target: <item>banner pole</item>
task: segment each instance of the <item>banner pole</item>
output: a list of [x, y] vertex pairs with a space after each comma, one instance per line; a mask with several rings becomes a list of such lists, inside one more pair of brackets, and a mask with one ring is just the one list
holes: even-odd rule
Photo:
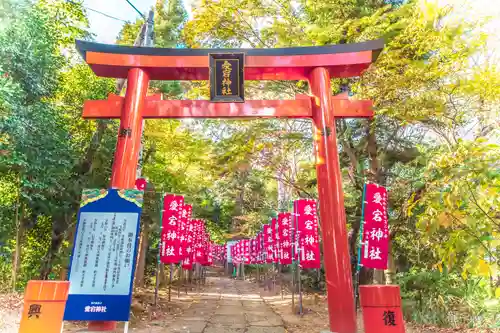
[[283, 265], [281, 264], [279, 265], [280, 273], [280, 280], [281, 294], [281, 298], [283, 301], [284, 297], [284, 291], [283, 280], [284, 282], [283, 275]]
[[[297, 248], [298, 253], [297, 257], [298, 277], [298, 284], [299, 304], [299, 315], [303, 316], [303, 302], [302, 295], [301, 276], [301, 271], [300, 262], [302, 253], [301, 248], [299, 243], [299, 239], [297, 239]], [[297, 218], [297, 223], [298, 223], [298, 216]], [[297, 228], [298, 228], [298, 224], [297, 224]]]
[[162, 204], [163, 192], [160, 192], [159, 209], [159, 229], [160, 237], [158, 245], [157, 263], [155, 277], [156, 275], [155, 288], [154, 305], [156, 308], [157, 304], [158, 295], [159, 287], [159, 280], [160, 280], [159, 276], [161, 261], [161, 243], [162, 221]]
[[171, 294], [172, 278], [173, 269], [173, 265], [171, 262], [170, 266], [169, 279], [169, 292], [168, 301], [171, 302]]
[[292, 206], [292, 222], [293, 220], [292, 227], [292, 286], [291, 290], [292, 294], [292, 313], [295, 313], [295, 291], [296, 269], [296, 265], [295, 254], [297, 250], [296, 247], [296, 225], [295, 206], [295, 202], [290, 201], [290, 205]]
[[[299, 314], [302, 315], [303, 315], [303, 303], [302, 296], [301, 279], [301, 268], [299, 263], [298, 270], [298, 281], [299, 305]], [[300, 255], [300, 250], [299, 252], [299, 257]]]
[[356, 312], [358, 308], [359, 294], [360, 275], [361, 267], [361, 251], [363, 239], [364, 225], [364, 210], [366, 195], [366, 182], [363, 187], [362, 202], [362, 209], [359, 233], [358, 255], [357, 262], [355, 277], [355, 296], [354, 294], [355, 300], [355, 310]]
[[199, 263], [197, 261], [196, 266], [196, 278], [197, 290], [197, 294], [201, 293], [200, 292], [200, 286], [201, 280], [200, 282], [201, 276], [201, 268]]
[[182, 268], [180, 263], [179, 265], [179, 271], [178, 275], [179, 279], [177, 287], [177, 297], [180, 298], [180, 290], [183, 282], [182, 279]]
[[275, 293], [276, 276], [276, 270], [277, 272], [276, 264], [277, 263], [273, 262], [273, 278], [272, 276], [273, 280], [273, 293]]

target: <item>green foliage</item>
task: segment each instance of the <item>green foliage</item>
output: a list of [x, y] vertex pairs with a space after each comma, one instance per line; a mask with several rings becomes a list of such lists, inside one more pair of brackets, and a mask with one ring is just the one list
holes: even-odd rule
[[[83, 182], [87, 181], [86, 172], [86, 157], [93, 161], [101, 161], [99, 154], [92, 156], [87, 147], [93, 147], [93, 124], [82, 120], [80, 114], [83, 101], [89, 98], [103, 98], [114, 89], [114, 81], [98, 79], [84, 66], [73, 66], [74, 39], [87, 37], [86, 29], [88, 24], [81, 5], [60, 1], [40, 1], [35, 3], [27, 2], [10, 1], [2, 3], [8, 11], [2, 13], [8, 23], [0, 27], [0, 150], [0, 181], [2, 192], [0, 215], [2, 221], [1, 240], [10, 240], [2, 243], [2, 253], [6, 253], [5, 264], [12, 265], [11, 255], [17, 251], [21, 258], [19, 286], [40, 274], [43, 278], [47, 278], [51, 270], [60, 270], [59, 255], [66, 260], [67, 251], [63, 236], [68, 230], [75, 215]], [[93, 178], [104, 180], [97, 186], [102, 187], [107, 180], [106, 170], [110, 167], [110, 146], [104, 161], [105, 169], [95, 165]], [[18, 234], [23, 245], [15, 243], [16, 229], [21, 229]], [[114, 143], [114, 136], [108, 136], [108, 142]]]
[[500, 184], [500, 175], [497, 163], [500, 157], [500, 147], [481, 138], [474, 141], [459, 141], [450, 151], [446, 148], [430, 151], [421, 158], [425, 166], [422, 181], [425, 185], [423, 193], [417, 200], [412, 200], [409, 208], [411, 212], [418, 212], [418, 227], [425, 232], [424, 243], [436, 250], [439, 256], [439, 267], [447, 266], [450, 270], [456, 266], [466, 279], [468, 274], [496, 277], [499, 266], [500, 222], [498, 215], [500, 208], [499, 194]]
[[405, 319], [423, 324], [429, 324], [452, 327], [478, 327], [499, 328], [499, 323], [500, 303], [498, 299], [494, 299], [487, 279], [476, 277], [465, 280], [458, 274], [441, 273], [437, 271], [421, 270], [414, 269], [409, 272], [398, 276], [398, 282], [401, 287]]

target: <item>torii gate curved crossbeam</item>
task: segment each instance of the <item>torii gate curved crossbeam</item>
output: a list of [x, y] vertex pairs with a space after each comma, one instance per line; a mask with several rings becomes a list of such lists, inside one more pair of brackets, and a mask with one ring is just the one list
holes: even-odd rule
[[[84, 118], [120, 118], [120, 130], [114, 161], [111, 188], [134, 188], [142, 131], [142, 119], [147, 118], [162, 118], [207, 117], [211, 118], [260, 117], [283, 117], [312, 118], [315, 132], [314, 136], [322, 233], [329, 313], [330, 331], [338, 333], [356, 333], [356, 320], [350, 258], [348, 247], [344, 202], [335, 129], [335, 117], [371, 117], [373, 113], [370, 101], [351, 101], [345, 96], [332, 96], [330, 82], [331, 77], [359, 77], [376, 59], [383, 48], [383, 40], [378, 40], [352, 44], [268, 49], [170, 49], [108, 45], [80, 41], [76, 43], [77, 49], [96, 75], [113, 78], [128, 78], [128, 84], [125, 98], [112, 95], [105, 101], [86, 101], [84, 109]], [[248, 101], [244, 103], [214, 103], [207, 101], [163, 101], [156, 96], [146, 96], [149, 80], [209, 80], [210, 54], [244, 53], [244, 79], [249, 80], [309, 80], [310, 96], [297, 96], [295, 100], [281, 101]], [[103, 328], [104, 323], [94, 323], [88, 327]]]

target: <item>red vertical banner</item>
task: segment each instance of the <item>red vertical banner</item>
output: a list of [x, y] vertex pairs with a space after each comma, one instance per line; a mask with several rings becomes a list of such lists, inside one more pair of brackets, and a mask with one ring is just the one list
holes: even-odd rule
[[263, 232], [262, 230], [258, 235], [257, 245], [258, 249], [258, 264], [264, 264], [265, 262], [265, 257], [264, 252], [265, 248], [263, 244], [264, 239]]
[[205, 236], [203, 240], [203, 247], [202, 245], [203, 251], [203, 257], [204, 255], [203, 261], [203, 265], [205, 266], [209, 266], [211, 265], [210, 260], [210, 255], [211, 251], [210, 244], [211, 244], [209, 232], [205, 230]]
[[189, 254], [186, 252], [188, 241], [188, 226], [192, 211], [192, 206], [184, 204], [182, 208], [180, 224], [179, 229], [179, 259], [184, 259]]
[[196, 233], [195, 254], [195, 262], [202, 264], [203, 264], [206, 258], [205, 257], [204, 253], [205, 249], [204, 250], [205, 242], [205, 231], [204, 224], [203, 220], [196, 220]]
[[264, 262], [264, 251], [265, 247], [263, 245], [263, 233], [262, 231], [258, 234], [257, 238], [256, 243], [257, 241], [257, 264], [263, 264]]
[[256, 262], [256, 242], [255, 238], [251, 238], [249, 241], [250, 247], [250, 264], [255, 264]]
[[199, 246], [200, 237], [199, 236], [199, 229], [200, 225], [199, 224], [199, 220], [195, 219], [191, 221], [193, 225], [192, 242], [192, 262], [193, 264], [197, 262], [197, 253]]
[[291, 213], [278, 213], [278, 230], [280, 241], [280, 263], [283, 265], [288, 265], [292, 263], [292, 250], [291, 227]]
[[[184, 251], [186, 255], [182, 263], [182, 268], [187, 270], [191, 270], [192, 269], [193, 259], [194, 245], [193, 247], [194, 237], [194, 223], [192, 219], [188, 217], [186, 226], [185, 245], [186, 249]], [[187, 204], [188, 210], [189, 208], [190, 214], [188, 211], [188, 215], [191, 216], [192, 214], [192, 206], [188, 205]]]
[[233, 264], [236, 264], [236, 260], [235, 258], [236, 254], [235, 253], [236, 243], [234, 243], [230, 245], [230, 251], [231, 259]]
[[263, 229], [264, 231], [263, 238], [264, 236], [264, 243], [266, 258], [266, 263], [273, 263], [273, 247], [274, 241], [272, 235], [272, 226], [268, 224], [266, 224]]
[[223, 250], [222, 259], [223, 261], [227, 261], [228, 257], [227, 259], [227, 245], [228, 247], [227, 242], [225, 245], [224, 243]]
[[212, 247], [214, 246], [211, 241], [208, 241], [207, 244], [207, 248], [206, 252], [207, 258], [207, 266], [212, 266], [213, 264], [213, 256]]
[[161, 244], [161, 251], [160, 258], [161, 262], [167, 264], [179, 262], [179, 255], [178, 251], [179, 245], [179, 236], [178, 238], [181, 217], [182, 215], [182, 207], [185, 199], [181, 196], [170, 194], [164, 197], [164, 201], [162, 219]]
[[235, 264], [240, 264], [241, 262], [241, 241], [238, 241], [235, 246], [235, 254], [234, 261], [237, 263]]
[[361, 254], [361, 265], [368, 268], [380, 269], [382, 270], [387, 268], [388, 259], [389, 233], [387, 211], [387, 189], [376, 184], [365, 184], [364, 204], [363, 215], [363, 234]]
[[244, 253], [244, 264], [250, 264], [251, 256], [250, 244], [250, 240], [249, 239], [245, 239], [244, 241], [243, 239]]
[[273, 218], [271, 224], [272, 233], [273, 241], [273, 263], [279, 263], [280, 255], [280, 242], [278, 228], [278, 222], [276, 218]]
[[298, 236], [299, 241], [300, 263], [302, 268], [321, 268], [319, 240], [316, 201], [312, 200], [300, 199], [295, 206], [297, 208]]

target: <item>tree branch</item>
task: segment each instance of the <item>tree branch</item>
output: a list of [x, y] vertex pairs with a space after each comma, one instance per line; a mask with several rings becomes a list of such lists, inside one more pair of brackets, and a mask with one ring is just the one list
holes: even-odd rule
[[491, 222], [499, 228], [500, 228], [500, 224], [495, 221], [479, 204], [470, 186], [470, 182], [466, 182], [470, 193], [473, 200], [476, 205]]

